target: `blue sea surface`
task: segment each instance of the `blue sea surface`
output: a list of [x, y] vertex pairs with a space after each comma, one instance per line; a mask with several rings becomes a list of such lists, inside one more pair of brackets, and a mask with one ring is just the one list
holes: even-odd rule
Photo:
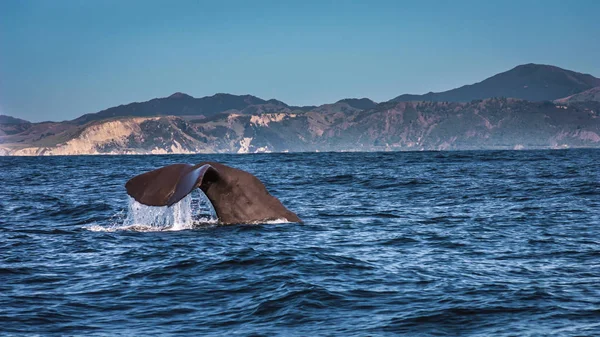
[[[384, 153], [307, 153], [227, 155], [0, 157], [0, 335], [61, 335], [372, 336], [403, 335], [414, 336], [600, 336], [600, 150], [551, 150], [539, 151], [406, 152]], [[134, 175], [172, 163], [195, 163], [208, 160], [219, 162], [254, 173], [289, 209], [297, 213], [305, 222], [220, 226], [209, 220], [211, 211], [198, 191], [176, 209], [140, 207], [127, 196], [123, 184]]]

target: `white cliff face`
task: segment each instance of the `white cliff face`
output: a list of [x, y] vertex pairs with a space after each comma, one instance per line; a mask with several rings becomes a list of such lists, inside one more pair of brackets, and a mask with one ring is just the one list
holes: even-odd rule
[[[19, 156], [42, 155], [78, 155], [101, 154], [121, 154], [138, 153], [127, 148], [128, 141], [132, 135], [142, 141], [143, 134], [139, 125], [146, 121], [158, 120], [161, 117], [154, 117], [152, 118], [132, 118], [109, 121], [93, 124], [88, 126], [76, 137], [64, 143], [51, 147], [31, 147], [15, 150], [10, 154]], [[190, 153], [182, 145], [175, 141], [170, 149], [153, 149], [143, 153]], [[123, 149], [115, 151], [102, 151], [102, 148], [108, 145], [115, 148]]]
[[27, 148], [15, 150], [11, 153], [11, 155], [18, 156], [34, 156], [43, 155], [43, 150], [44, 152], [45, 148], [34, 147], [31, 147]]
[[600, 136], [597, 132], [582, 130], [578, 130], [573, 132], [562, 131], [558, 133], [554, 140], [556, 145], [559, 141], [563, 141], [568, 138], [573, 138], [594, 143], [600, 143]]
[[[257, 149], [253, 152], [256, 153], [270, 153], [272, 152], [269, 148], [268, 146], [263, 146], [265, 147], [261, 147], [255, 148]], [[287, 152], [289, 151], [285, 151], [283, 152]]]
[[251, 117], [250, 122], [252, 124], [259, 126], [267, 127], [271, 122], [281, 122], [286, 116], [291, 118], [295, 118], [297, 114], [275, 113], [269, 113], [267, 114], [255, 115]]
[[172, 144], [170, 148], [165, 149], [156, 147], [152, 149], [152, 150], [147, 153], [151, 154], [191, 154], [196, 153], [195, 151], [191, 151], [184, 148], [180, 143], [175, 140], [173, 140], [173, 146]]
[[253, 139], [252, 137], [244, 137], [244, 138], [240, 140], [239, 145], [240, 143], [240, 147], [237, 152], [238, 153], [249, 153], [249, 148], [251, 143]]
[[[93, 123], [86, 126], [73, 138], [53, 146], [32, 146], [24, 148], [12, 148], [8, 147], [0, 149], [0, 155], [32, 156], [43, 155], [86, 155], [109, 154], [183, 154], [216, 152], [222, 144], [216, 144], [210, 141], [206, 142], [200, 141], [178, 128], [181, 121], [174, 117], [150, 117], [146, 118], [127, 118]], [[247, 153], [251, 152], [252, 137], [243, 137], [246, 126], [237, 120], [242, 116], [233, 114], [227, 117], [228, 126], [238, 135], [232, 138], [231, 148], [227, 148], [223, 150], [241, 153]], [[284, 118], [286, 114], [269, 114], [270, 116], [260, 117], [254, 121], [262, 125], [268, 125], [269, 122], [280, 121]], [[256, 150], [260, 152], [271, 152], [267, 146]], [[143, 123], [152, 122], [150, 126]]]
[[71, 155], [94, 154], [99, 154], [98, 149], [107, 144], [112, 144], [124, 147], [126, 146], [127, 138], [133, 133], [140, 133], [140, 128], [139, 124], [144, 121], [157, 118], [133, 118], [113, 121], [109, 121], [88, 126], [83, 131], [80, 135], [62, 144], [59, 144], [54, 147], [34, 147], [26, 148], [14, 151], [13, 155]]
[[600, 137], [597, 133], [590, 131], [579, 131], [575, 133], [575, 137], [577, 137], [582, 140], [585, 140], [590, 141], [596, 143], [600, 142]]
[[80, 136], [69, 141], [63, 145], [59, 145], [53, 150], [53, 154], [98, 154], [98, 148], [104, 145], [111, 143], [122, 147], [126, 146], [128, 137], [134, 133], [140, 133], [140, 123], [150, 119], [140, 118], [130, 119], [106, 122], [88, 127], [84, 130]]
[[10, 149], [4, 148], [5, 147], [0, 147], [0, 156], [6, 156], [11, 154], [11, 153]]

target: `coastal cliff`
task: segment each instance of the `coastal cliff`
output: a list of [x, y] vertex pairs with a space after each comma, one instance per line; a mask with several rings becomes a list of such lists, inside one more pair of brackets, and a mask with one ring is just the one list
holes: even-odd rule
[[[376, 103], [369, 99], [347, 99], [319, 106], [291, 106], [277, 100], [264, 100], [255, 96], [222, 94], [199, 98], [180, 93], [144, 102], [132, 103], [85, 115], [71, 121], [34, 123], [7, 116], [0, 116], [0, 155], [164, 154], [169, 153], [240, 153], [318, 151], [371, 151], [570, 148], [575, 147], [600, 147], [600, 104], [597, 93], [600, 80], [590, 75], [576, 73], [551, 66], [524, 65], [472, 85], [442, 93], [422, 95], [403, 95], [386, 102]], [[514, 93], [515, 98], [495, 97], [477, 98], [495, 93]], [[544, 97], [543, 101], [530, 101], [517, 97]]]

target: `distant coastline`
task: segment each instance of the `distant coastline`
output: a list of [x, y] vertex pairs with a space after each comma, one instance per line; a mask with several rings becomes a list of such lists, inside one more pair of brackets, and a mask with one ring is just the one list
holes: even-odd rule
[[0, 157], [48, 157], [91, 156], [156, 156], [187, 155], [191, 156], [198, 155], [253, 155], [276, 154], [292, 154], [297, 155], [315, 153], [315, 154], [340, 153], [382, 153], [405, 152], [409, 153], [418, 152], [437, 152], [442, 153], [465, 152], [478, 152], [497, 151], [501, 152], [524, 151], [554, 151], [577, 150], [600, 150], [600, 146], [596, 147], [565, 147], [513, 148], [478, 148], [434, 150], [425, 149], [415, 150], [383, 150], [379, 149], [367, 150], [348, 150], [326, 151], [296, 151], [292, 152], [288, 151], [276, 152], [250, 152], [246, 153], [226, 152], [185, 152], [177, 153], [171, 152], [167, 153], [137, 152], [111, 153], [91, 153], [69, 154], [2, 154], [0, 151]]
[[443, 92], [420, 95], [402, 95], [385, 102], [377, 103], [367, 98], [352, 98], [318, 106], [292, 106], [275, 99], [266, 100], [250, 95], [219, 94], [198, 98], [179, 92], [166, 97], [122, 105], [91, 114], [87, 114], [70, 121], [33, 123], [11, 116], [0, 116], [0, 155], [26, 156], [49, 155], [246, 153], [285, 152], [462, 150], [600, 148], [600, 78], [547, 65], [525, 64], [488, 78], [480, 82]]

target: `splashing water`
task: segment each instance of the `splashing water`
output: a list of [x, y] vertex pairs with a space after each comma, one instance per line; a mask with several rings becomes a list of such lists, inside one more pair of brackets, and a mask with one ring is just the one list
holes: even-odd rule
[[[212, 205], [203, 192], [200, 191], [191, 193], [177, 203], [170, 207], [164, 206], [160, 207], [143, 205], [132, 198], [128, 198], [128, 206], [127, 211], [123, 210], [113, 216], [109, 226], [105, 226], [94, 224], [83, 227], [89, 231], [111, 232], [124, 230], [144, 232], [163, 231], [175, 231], [213, 226], [218, 224], [218, 218]], [[248, 224], [277, 224], [290, 223], [284, 218], [270, 220], [258, 221]]]
[[115, 215], [115, 221], [108, 227], [94, 225], [86, 228], [93, 231], [110, 231], [123, 230], [146, 231], [175, 231], [195, 228], [207, 225], [217, 225], [218, 219], [211, 203], [202, 192], [195, 192], [188, 195], [180, 201], [170, 207], [165, 206], [159, 207], [144, 205], [129, 197], [128, 209], [125, 217], [122, 213]]

